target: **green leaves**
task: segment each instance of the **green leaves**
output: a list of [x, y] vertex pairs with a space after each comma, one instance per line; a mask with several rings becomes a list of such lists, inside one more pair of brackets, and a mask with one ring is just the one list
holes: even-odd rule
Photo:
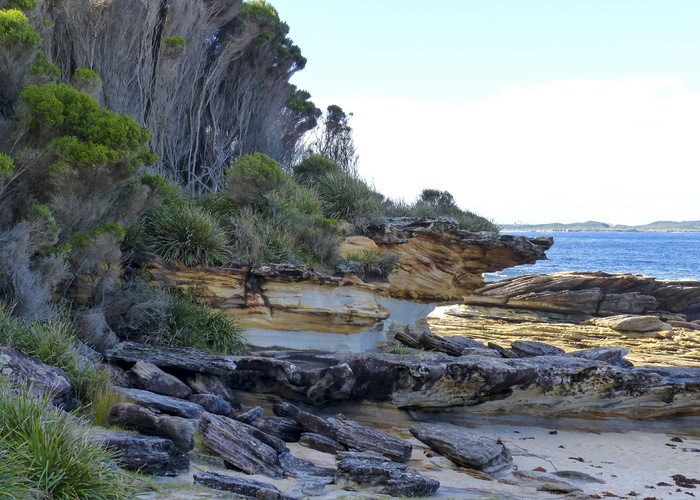
[[4, 46], [23, 45], [30, 47], [38, 47], [41, 42], [41, 38], [30, 24], [26, 15], [19, 10], [15, 9], [9, 9], [7, 10], [0, 10], [0, 47]]

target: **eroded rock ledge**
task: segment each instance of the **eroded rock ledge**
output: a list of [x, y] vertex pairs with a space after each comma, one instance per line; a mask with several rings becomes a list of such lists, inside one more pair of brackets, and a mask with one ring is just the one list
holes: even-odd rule
[[[219, 378], [230, 389], [250, 393], [273, 394], [286, 400], [318, 406], [365, 401], [390, 404], [401, 410], [428, 412], [458, 411], [472, 415], [504, 415], [540, 418], [618, 418], [641, 420], [679, 417], [700, 417], [700, 368], [652, 367], [635, 367], [623, 362], [620, 351], [611, 358], [599, 352], [507, 358], [484, 355], [451, 356], [443, 353], [427, 352], [405, 355], [376, 353], [349, 354], [291, 351], [276, 351], [255, 356], [231, 357], [237, 367]], [[107, 356], [112, 362], [129, 364], [131, 344], [122, 344], [119, 349], [108, 351]], [[184, 378], [191, 378], [195, 375], [184, 373], [185, 366], [174, 367], [176, 361], [161, 364]]]
[[553, 243], [552, 238], [532, 238], [491, 233], [471, 233], [457, 229], [456, 221], [448, 218], [396, 218], [368, 229], [369, 236], [350, 237], [341, 249], [341, 255], [351, 250], [371, 250], [379, 254], [392, 254], [398, 257], [398, 272], [388, 278], [388, 283], [365, 283], [354, 275], [330, 276], [302, 266], [267, 264], [235, 268], [187, 267], [176, 263], [150, 262], [149, 269], [153, 279], [168, 287], [185, 289], [194, 296], [236, 317], [244, 328], [287, 331], [307, 331], [331, 333], [360, 333], [391, 317], [391, 301], [395, 298], [426, 302], [456, 300], [484, 284], [482, 273], [495, 271], [545, 258], [545, 252]]

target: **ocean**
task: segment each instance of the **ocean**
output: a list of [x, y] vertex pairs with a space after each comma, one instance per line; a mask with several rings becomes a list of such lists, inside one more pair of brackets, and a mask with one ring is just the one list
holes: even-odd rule
[[553, 236], [555, 244], [546, 252], [548, 259], [531, 265], [522, 265], [499, 272], [484, 274], [485, 280], [490, 281], [527, 274], [539, 274], [566, 271], [602, 271], [610, 273], [625, 273], [642, 274], [660, 279], [700, 281], [700, 233], [634, 232], [535, 232], [531, 233], [510, 233], [527, 236]]

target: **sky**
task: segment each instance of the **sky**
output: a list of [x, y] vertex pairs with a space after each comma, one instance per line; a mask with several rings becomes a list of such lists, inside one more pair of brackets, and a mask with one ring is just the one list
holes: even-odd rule
[[293, 76], [291, 82], [309, 92], [320, 109], [334, 103], [353, 114], [350, 123], [358, 152], [360, 174], [387, 197], [413, 202], [424, 188], [448, 190], [461, 208], [478, 213], [501, 224], [598, 221], [616, 224], [644, 224], [660, 220], [700, 220], [700, 28], [700, 1], [696, 0], [372, 0], [269, 0], [290, 27], [290, 36], [308, 60], [307, 67]]

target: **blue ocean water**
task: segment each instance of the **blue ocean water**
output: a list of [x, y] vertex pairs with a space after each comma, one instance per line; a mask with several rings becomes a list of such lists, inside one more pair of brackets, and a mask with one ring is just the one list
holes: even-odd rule
[[626, 273], [641, 274], [654, 277], [658, 279], [693, 280], [700, 281], [700, 233], [632, 232], [554, 232], [550, 233], [511, 233], [526, 236], [553, 236], [555, 243], [547, 252], [548, 259], [531, 265], [522, 265], [499, 272], [485, 274], [485, 279], [489, 281], [527, 274], [536, 274], [566, 271], [602, 271], [610, 273]]

